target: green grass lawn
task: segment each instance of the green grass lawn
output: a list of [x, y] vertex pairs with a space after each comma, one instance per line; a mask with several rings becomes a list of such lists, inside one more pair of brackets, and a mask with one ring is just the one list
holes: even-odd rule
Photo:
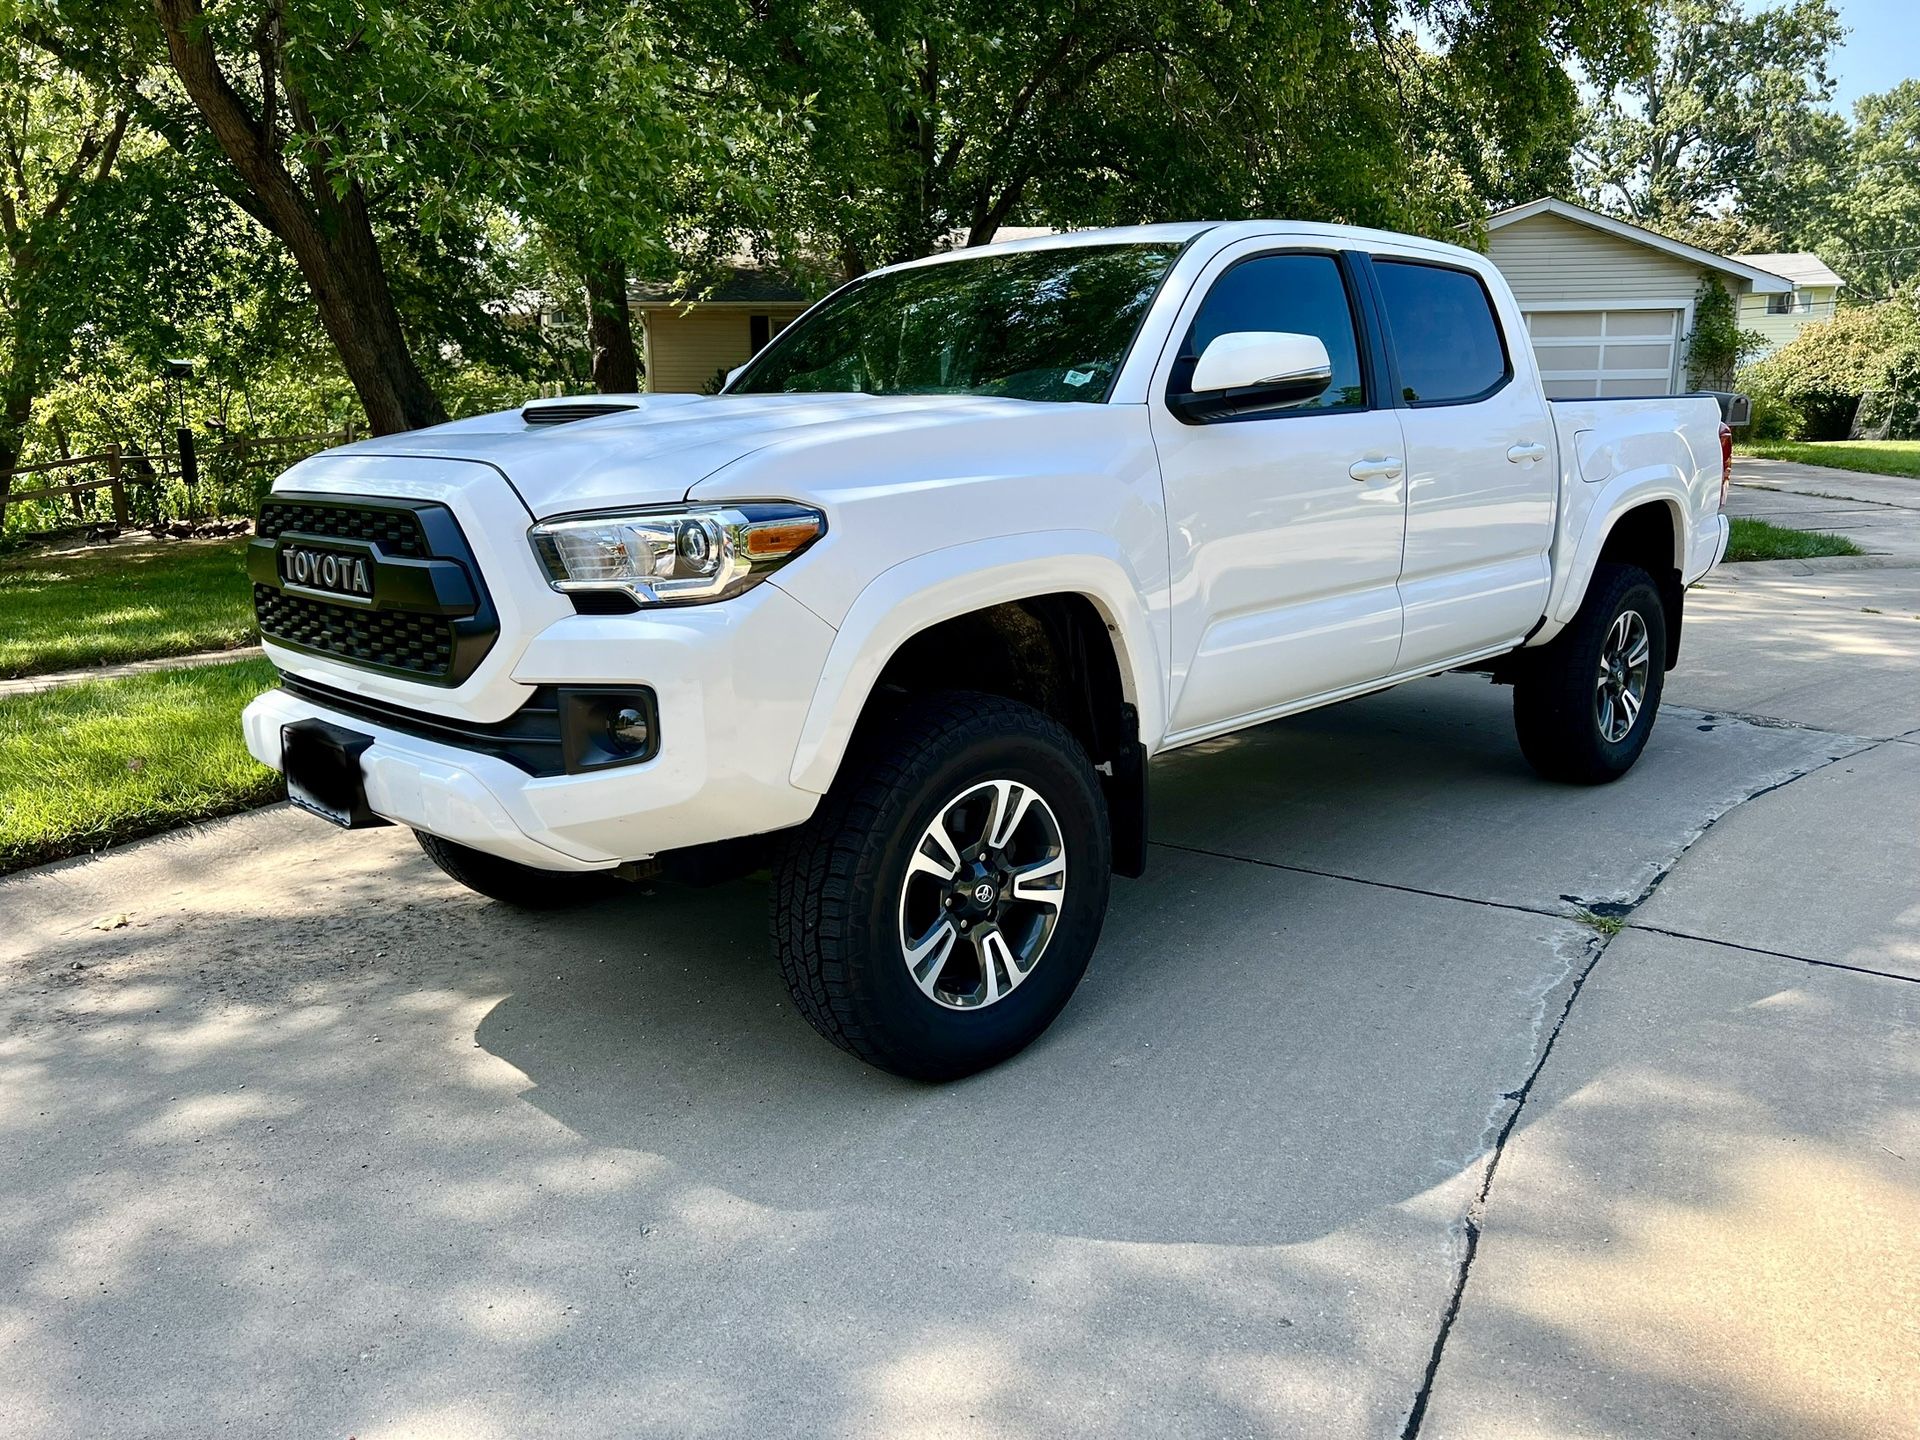
[[1738, 444], [1736, 453], [1763, 458], [1785, 460], [1862, 472], [1904, 477], [1920, 477], [1920, 441], [1845, 441], [1823, 442], [1757, 441]]
[[31, 554], [0, 559], [0, 678], [241, 646], [255, 639], [250, 586], [244, 570], [244, 538], [102, 546], [66, 554]]
[[1747, 517], [1731, 517], [1731, 533], [1725, 558], [1727, 562], [1814, 558], [1825, 556], [1862, 554], [1860, 547], [1845, 537], [1824, 532], [1803, 531], [1774, 525], [1766, 521]]
[[39, 694], [0, 699], [0, 874], [266, 802], [281, 793], [280, 776], [251, 759], [242, 740], [238, 717], [245, 704], [275, 682], [274, 668], [265, 660], [251, 659], [196, 668], [75, 684]]

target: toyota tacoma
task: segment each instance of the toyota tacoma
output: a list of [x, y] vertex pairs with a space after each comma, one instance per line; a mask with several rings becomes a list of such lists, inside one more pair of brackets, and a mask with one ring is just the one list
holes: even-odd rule
[[1239, 221], [1088, 232], [961, 250], [867, 274], [835, 291], [763, 348], [715, 395], [580, 396], [370, 440], [306, 459], [279, 477], [259, 516], [248, 562], [264, 647], [282, 676], [244, 715], [249, 749], [285, 774], [293, 803], [346, 827], [404, 824], [452, 878], [505, 904], [558, 908], [658, 871], [772, 867], [772, 946], [800, 1011], [825, 1037], [875, 1065], [928, 1080], [956, 1077], [1010, 1057], [1048, 1027], [1076, 988], [1099, 938], [1112, 875], [1143, 872], [1152, 758], [1228, 732], [1451, 669], [1478, 669], [1511, 686], [1520, 753], [1544, 777], [1587, 785], [1619, 778], [1646, 746], [1681, 638], [1683, 595], [1723, 554], [1730, 435], [1711, 396], [1548, 399], [1515, 298], [1484, 256], [1433, 240], [1328, 225]]

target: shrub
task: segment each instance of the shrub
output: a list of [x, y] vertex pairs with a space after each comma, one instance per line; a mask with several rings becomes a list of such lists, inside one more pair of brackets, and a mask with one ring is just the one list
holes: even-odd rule
[[1920, 428], [1920, 319], [1913, 295], [1903, 295], [1874, 305], [1844, 309], [1831, 319], [1808, 325], [1791, 343], [1741, 370], [1737, 383], [1754, 399], [1753, 439], [1846, 439], [1857, 413], [1862, 425], [1905, 438]]

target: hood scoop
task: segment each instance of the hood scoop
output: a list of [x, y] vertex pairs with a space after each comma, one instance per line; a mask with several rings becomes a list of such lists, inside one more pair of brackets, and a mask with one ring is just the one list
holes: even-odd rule
[[636, 410], [640, 406], [631, 402], [577, 400], [554, 403], [537, 403], [526, 406], [520, 412], [523, 422], [530, 426], [554, 426]]

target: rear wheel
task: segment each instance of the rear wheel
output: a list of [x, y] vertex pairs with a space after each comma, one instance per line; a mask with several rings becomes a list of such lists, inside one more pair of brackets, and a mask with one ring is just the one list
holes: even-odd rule
[[1096, 944], [1107, 904], [1111, 850], [1104, 800], [1091, 765], [1074, 736], [1040, 712], [1011, 700], [979, 694], [951, 694], [920, 702], [853, 754], [814, 818], [788, 840], [777, 872], [772, 929], [784, 976], [800, 1011], [827, 1039], [874, 1065], [909, 1077], [943, 1081], [986, 1068], [1018, 1052], [1043, 1032], [1071, 997]]
[[1636, 566], [1609, 563], [1598, 566], [1575, 621], [1535, 656], [1516, 679], [1514, 698], [1516, 728], [1523, 754], [1542, 776], [1571, 783], [1594, 784], [1616, 780], [1634, 765], [1647, 743], [1662, 695], [1666, 665], [1666, 618], [1658, 587], [1650, 575]]
[[482, 852], [473, 848], [416, 830], [414, 834], [424, 852], [446, 875], [479, 894], [508, 905], [531, 910], [559, 910], [586, 904], [608, 895], [621, 883], [609, 872], [563, 872], [543, 870]]

